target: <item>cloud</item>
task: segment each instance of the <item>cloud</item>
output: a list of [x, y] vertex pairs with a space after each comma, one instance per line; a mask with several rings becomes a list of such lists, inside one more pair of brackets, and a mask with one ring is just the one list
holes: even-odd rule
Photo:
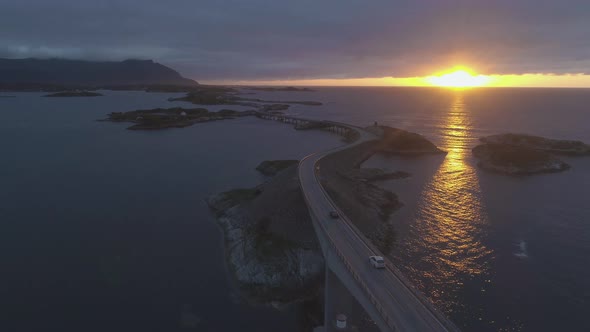
[[154, 59], [178, 69], [187, 76], [200, 80], [214, 79], [223, 80], [350, 78], [393, 76], [401, 77], [423, 75], [458, 64], [470, 65], [485, 74], [554, 73], [589, 73], [590, 47], [586, 34], [590, 29], [590, 3], [585, 0], [571, 0], [564, 3], [542, 0], [496, 1], [436, 0], [372, 0], [277, 1], [267, 0], [204, 0], [200, 1], [178, 0], [173, 3], [153, 0], [87, 1], [4, 0], [0, 14], [0, 57], [56, 57], [116, 60], [130, 58]]

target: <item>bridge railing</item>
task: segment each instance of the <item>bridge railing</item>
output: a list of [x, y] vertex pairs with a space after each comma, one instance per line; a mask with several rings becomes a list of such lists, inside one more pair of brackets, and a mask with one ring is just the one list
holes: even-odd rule
[[338, 207], [321, 184], [317, 171], [315, 173], [316, 179], [324, 195], [341, 217], [340, 218], [351, 231], [358, 240], [360, 240], [371, 253], [373, 255], [383, 256], [387, 269], [408, 288], [417, 299], [431, 312], [434, 317], [450, 331], [460, 331], [443, 313], [438, 310], [428, 298], [417, 289], [413, 283], [409, 281], [405, 275], [384, 255], [380, 251], [374, 244], [365, 237], [362, 233], [346, 216]]
[[[343, 253], [339, 250], [338, 246], [322, 222], [318, 222], [319, 225], [328, 241], [328, 242], [343, 264], [348, 271], [353, 277], [353, 278], [359, 285], [361, 290], [363, 291], [370, 301], [375, 307], [383, 320], [387, 325], [387, 326], [393, 330], [397, 330], [393, 320], [385, 311], [377, 299], [355, 269], [354, 269], [349, 261]], [[307, 195], [304, 190], [303, 192], [306, 202], [308, 202], [308, 206], [311, 206], [308, 199]], [[309, 156], [300, 161], [302, 162], [309, 157]]]

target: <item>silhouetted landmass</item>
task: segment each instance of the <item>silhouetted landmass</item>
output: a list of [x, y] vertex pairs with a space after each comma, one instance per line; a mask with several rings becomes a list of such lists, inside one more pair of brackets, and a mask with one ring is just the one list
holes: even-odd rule
[[170, 98], [169, 101], [184, 101], [199, 105], [235, 105], [253, 107], [263, 112], [283, 111], [289, 108], [291, 104], [298, 104], [312, 106], [318, 106], [323, 104], [321, 102], [311, 101], [274, 101], [259, 99], [238, 97], [235, 90], [227, 87], [219, 87], [209, 86], [207, 87], [198, 87], [193, 89], [183, 97], [175, 98]]
[[419, 154], [442, 153], [446, 153], [445, 151], [441, 150], [433, 143], [421, 135], [403, 130], [386, 126], [373, 126], [366, 129], [381, 137], [381, 139], [376, 146], [377, 151], [396, 154]]
[[94, 92], [84, 91], [63, 91], [65, 92], [60, 92], [47, 95], [43, 96], [46, 97], [94, 97], [103, 96], [102, 94]]
[[480, 138], [480, 141], [485, 143], [475, 147], [472, 151], [474, 156], [480, 160], [478, 164], [482, 169], [495, 172], [512, 175], [527, 175], [539, 173], [558, 172], [567, 170], [571, 167], [566, 163], [554, 156], [553, 154], [573, 156], [590, 156], [590, 146], [580, 141], [572, 140], [559, 140], [523, 134], [510, 134], [494, 135]]
[[282, 101], [266, 100], [254, 98], [244, 98], [236, 97], [238, 100], [245, 101], [264, 103], [271, 103], [292, 104], [297, 104], [311, 106], [319, 106], [324, 105], [320, 102], [314, 101]]
[[265, 302], [277, 301], [284, 302], [299, 301], [306, 298], [314, 298], [320, 294], [321, 285], [324, 269], [324, 261], [302, 193], [298, 178], [297, 161], [271, 161], [275, 163], [292, 165], [278, 172], [269, 180], [253, 188], [235, 189], [209, 197], [207, 201], [224, 232], [226, 262], [242, 293], [251, 300]]
[[280, 111], [286, 110], [290, 108], [290, 105], [284, 104], [264, 104], [258, 106], [259, 110], [263, 112], [279, 113], [283, 113]]
[[503, 144], [533, 149], [556, 154], [571, 155], [590, 155], [590, 145], [584, 143], [580, 141], [572, 140], [558, 140], [523, 134], [510, 134], [493, 135], [479, 139], [484, 143], [494, 143]]
[[114, 89], [145, 89], [150, 86], [197, 86], [198, 82], [182, 77], [179, 73], [168, 67], [150, 60], [127, 60], [120, 62], [100, 62], [58, 59], [0, 59], [0, 90], [53, 91], [79, 89], [92, 90], [101, 88]]
[[205, 105], [227, 105], [236, 104], [238, 98], [232, 93], [236, 91], [230, 88], [213, 86], [206, 87], [199, 87], [194, 89], [186, 94], [185, 96], [176, 98], [170, 98], [169, 101], [184, 101], [189, 102], [194, 104]]
[[250, 90], [261, 91], [278, 92], [310, 92], [314, 91], [314, 90], [307, 88], [287, 87], [250, 87], [245, 89]]
[[202, 108], [189, 109], [177, 108], [164, 109], [160, 108], [146, 110], [140, 110], [125, 112], [116, 112], [110, 113], [107, 121], [118, 122], [130, 122], [135, 124], [127, 128], [131, 130], [148, 130], [172, 128], [180, 128], [190, 126], [197, 123], [230, 119], [238, 117], [257, 115], [255, 111], [238, 111], [226, 109], [215, 112], [210, 112], [206, 109]]
[[192, 103], [198, 105], [233, 105], [251, 107], [260, 112], [279, 113], [290, 108], [290, 104], [298, 104], [315, 106], [322, 105], [322, 103], [313, 101], [273, 101], [251, 98], [245, 98], [238, 96], [238, 91], [232, 88], [220, 86], [198, 86], [191, 89], [185, 96], [176, 98], [169, 98], [169, 101], [183, 101]]
[[511, 175], [529, 175], [539, 173], [547, 173], [564, 171], [570, 168], [570, 166], [547, 152], [528, 147], [514, 145], [501, 143], [486, 143], [475, 147], [472, 151], [473, 155], [480, 160], [478, 166], [485, 170]]
[[203, 86], [199, 85], [195, 86], [191, 85], [167, 85], [155, 84], [153, 85], [145, 86], [141, 87], [137, 87], [132, 90], [143, 90], [147, 92], [151, 92], [174, 93], [183, 93], [181, 92], [187, 93], [196, 89], [202, 89]]
[[371, 242], [384, 252], [389, 252], [393, 244], [395, 236], [393, 225], [390, 221], [391, 214], [403, 206], [397, 195], [373, 183], [369, 178], [377, 172], [364, 170], [360, 165], [378, 151], [379, 141], [370, 141], [329, 155], [321, 159], [319, 163], [322, 182], [328, 193], [342, 211]]

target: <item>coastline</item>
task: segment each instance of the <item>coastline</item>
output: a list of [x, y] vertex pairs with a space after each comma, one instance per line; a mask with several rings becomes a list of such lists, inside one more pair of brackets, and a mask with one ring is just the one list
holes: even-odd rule
[[[328, 191], [341, 206], [348, 206], [342, 209], [348, 214], [352, 209], [355, 222], [367, 237], [379, 247], [384, 253], [388, 252], [395, 238], [393, 227], [389, 220], [390, 215], [403, 206], [395, 194], [379, 187], [375, 182], [409, 177], [410, 173], [403, 172], [386, 172], [380, 169], [368, 169], [360, 167], [362, 163], [376, 153], [382, 153], [383, 142], [377, 136], [375, 141], [367, 142], [345, 148], [341, 151], [327, 156], [321, 162], [322, 174], [328, 170], [329, 175], [325, 177]], [[242, 270], [250, 263], [245, 263], [248, 252], [253, 251], [250, 244], [244, 245], [244, 237], [256, 237], [260, 235], [248, 229], [256, 220], [250, 210], [261, 198], [267, 190], [274, 191], [272, 199], [265, 198], [265, 209], [271, 213], [278, 202], [283, 200], [280, 195], [290, 190], [284, 183], [284, 178], [290, 177], [298, 196], [301, 195], [295, 172], [298, 166], [294, 165], [278, 171], [267, 181], [253, 188], [235, 190], [212, 196], [207, 201], [211, 209], [216, 215], [217, 222], [224, 234], [225, 253], [230, 272], [244, 294], [256, 303], [263, 302], [279, 302], [283, 303], [305, 300], [298, 291], [299, 297], [286, 300], [280, 293], [267, 292], [277, 280], [267, 280], [260, 284], [253, 282]], [[272, 169], [274, 165], [293, 164], [293, 161], [266, 161], [261, 163], [257, 169], [264, 173], [267, 168]], [[306, 215], [305, 222], [311, 230], [311, 221], [307, 212], [307, 206], [301, 201], [289, 207]], [[313, 244], [314, 255], [322, 255], [313, 230], [302, 241]], [[274, 231], [280, 233], [285, 221], [279, 218], [271, 220], [275, 225]], [[323, 269], [316, 269], [316, 278], [321, 280], [323, 276]], [[345, 203], [335, 192], [345, 192]], [[232, 248], [241, 246], [238, 257]], [[432, 151], [422, 150], [413, 153], [432, 153]], [[292, 269], [288, 274], [297, 274]], [[261, 287], [263, 292], [255, 290]], [[254, 225], [256, 232], [259, 226]], [[257, 265], [265, 265], [258, 261]], [[289, 231], [282, 234], [291, 234]]]

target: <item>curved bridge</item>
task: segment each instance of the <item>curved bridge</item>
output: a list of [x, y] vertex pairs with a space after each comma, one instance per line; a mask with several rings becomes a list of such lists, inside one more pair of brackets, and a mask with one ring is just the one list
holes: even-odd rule
[[[335, 277], [365, 310], [381, 331], [458, 331], [460, 330], [432, 305], [386, 258], [386, 269], [374, 269], [369, 263], [368, 258], [372, 255], [382, 255], [337, 207], [322, 186], [318, 177], [318, 162], [325, 156], [378, 138], [372, 134], [360, 128], [336, 122], [322, 121], [332, 126], [358, 132], [360, 137], [355, 143], [324, 152], [315, 153], [304, 158], [299, 165], [300, 184], [326, 261], [325, 331], [339, 330], [335, 327], [336, 311], [338, 293], [330, 289]], [[329, 218], [330, 211], [338, 211], [340, 219]]]

